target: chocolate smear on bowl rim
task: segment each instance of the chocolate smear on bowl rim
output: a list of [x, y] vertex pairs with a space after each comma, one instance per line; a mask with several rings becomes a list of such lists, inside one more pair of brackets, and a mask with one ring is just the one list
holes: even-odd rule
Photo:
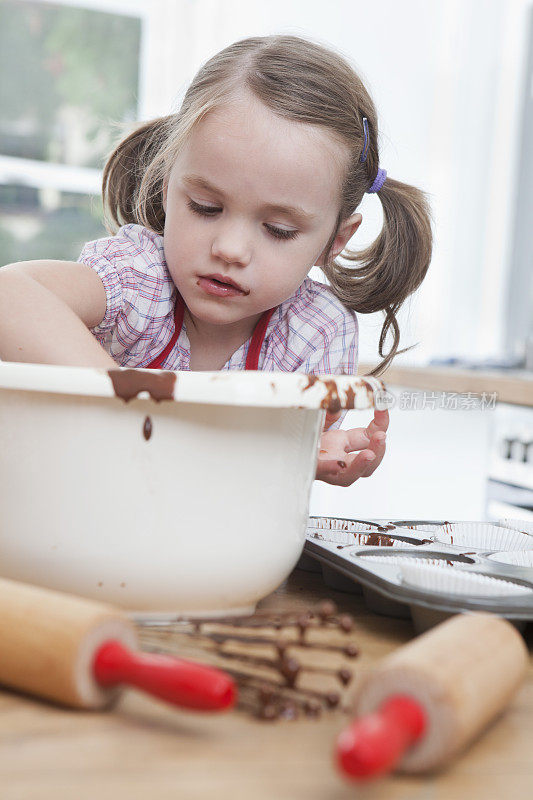
[[325, 396], [322, 400], [320, 405], [330, 413], [334, 414], [341, 410], [342, 407], [338, 392], [337, 383], [333, 380], [322, 380], [327, 390]]
[[367, 381], [363, 379], [362, 382], [366, 390], [367, 396], [368, 399], [372, 406], [374, 403], [374, 391], [370, 383]]
[[[334, 415], [343, 408], [348, 410], [355, 409], [355, 399], [356, 393], [352, 386], [348, 386], [345, 391], [346, 396], [344, 406], [341, 402], [337, 383], [334, 379], [321, 378], [315, 375], [307, 374], [308, 383], [301, 391], [306, 391], [318, 382], [323, 383], [326, 389], [326, 393], [319, 406]], [[366, 380], [359, 378], [358, 379], [366, 391], [368, 403], [371, 407], [375, 405], [375, 391], [371, 384]], [[385, 391], [385, 386], [381, 383], [381, 391]]]
[[306, 386], [301, 390], [305, 391], [310, 388], [319, 380], [317, 376], [311, 374], [307, 374], [306, 376], [308, 380], [308, 382]]
[[[343, 692], [352, 682], [354, 672], [345, 663], [360, 653], [353, 641], [342, 641], [354, 633], [354, 619], [348, 614], [339, 614], [333, 601], [325, 601], [303, 612], [293, 613], [257, 612], [250, 616], [234, 616], [193, 619], [179, 617], [173, 622], [151, 626], [148, 621], [139, 625], [140, 640], [143, 649], [153, 652], [175, 652], [182, 657], [205, 662], [223, 669], [235, 679], [239, 693], [238, 709], [259, 719], [268, 720], [296, 719], [301, 717], [318, 718], [327, 710], [342, 708]], [[328, 631], [328, 641], [318, 641], [319, 631]], [[323, 681], [338, 686], [338, 690], [321, 686]], [[332, 631], [335, 641], [330, 641]]]
[[322, 379], [317, 376], [308, 373], [307, 377], [308, 381], [307, 385], [303, 387], [302, 392], [306, 391], [318, 382], [322, 383], [326, 389], [326, 393], [320, 404], [321, 408], [326, 410], [331, 413], [337, 413], [342, 407], [339, 396], [336, 381], [329, 379]]
[[353, 410], [355, 405], [355, 392], [351, 386], [348, 386], [346, 393], [346, 409]]
[[173, 400], [177, 374], [169, 371], [151, 371], [139, 369], [112, 369], [107, 372], [112, 382], [115, 396], [127, 402], [136, 397], [142, 392], [147, 392], [154, 401], [158, 402], [165, 400]]

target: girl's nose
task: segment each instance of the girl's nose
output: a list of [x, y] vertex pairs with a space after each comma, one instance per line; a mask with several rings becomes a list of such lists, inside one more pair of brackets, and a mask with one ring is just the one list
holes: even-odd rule
[[246, 267], [251, 259], [251, 248], [243, 227], [235, 225], [231, 227], [227, 226], [224, 230], [218, 232], [213, 241], [212, 248], [212, 255], [228, 263], [236, 263]]

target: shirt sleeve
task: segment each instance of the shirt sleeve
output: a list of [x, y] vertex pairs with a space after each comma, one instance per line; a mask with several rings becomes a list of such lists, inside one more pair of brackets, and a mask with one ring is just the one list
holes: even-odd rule
[[101, 322], [90, 330], [112, 356], [119, 359], [130, 348], [139, 344], [139, 340], [147, 341], [156, 338], [162, 322], [172, 311], [172, 299], [174, 288], [166, 267], [161, 238], [144, 227], [132, 224], [121, 227], [116, 235], [88, 242], [77, 260], [94, 269], [103, 283], [106, 295], [106, 312]]
[[96, 240], [86, 243], [77, 261], [91, 267], [98, 275], [103, 283], [106, 295], [106, 310], [104, 318], [98, 325], [90, 329], [93, 334], [102, 335], [108, 332], [115, 326], [117, 318], [124, 306], [125, 300], [125, 289], [133, 284], [133, 276], [125, 263], [121, 263], [117, 250], [120, 241], [118, 236]]

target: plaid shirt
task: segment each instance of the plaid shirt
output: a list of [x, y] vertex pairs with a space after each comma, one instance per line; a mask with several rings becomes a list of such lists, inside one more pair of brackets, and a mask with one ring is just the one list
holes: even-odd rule
[[[168, 271], [163, 248], [163, 237], [140, 225], [129, 224], [120, 228], [116, 235], [88, 242], [77, 260], [94, 269], [102, 280], [106, 293], [107, 307], [104, 319], [91, 331], [103, 347], [120, 366], [145, 367], [162, 352], [174, 333], [174, 309], [177, 290]], [[282, 303], [274, 312], [267, 328], [259, 357], [258, 368], [264, 371], [294, 371], [315, 374], [357, 374], [358, 326], [356, 314], [343, 305], [326, 285], [306, 278], [293, 295]], [[160, 367], [170, 370], [190, 370], [190, 346], [184, 324], [174, 347]], [[246, 340], [232, 355], [222, 370], [244, 370], [250, 340]], [[339, 427], [345, 414], [332, 427]]]

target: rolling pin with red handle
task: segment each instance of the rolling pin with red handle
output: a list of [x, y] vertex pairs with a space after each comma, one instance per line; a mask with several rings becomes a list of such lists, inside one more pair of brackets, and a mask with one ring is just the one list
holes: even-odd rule
[[124, 613], [110, 605], [0, 578], [0, 684], [69, 706], [90, 709], [105, 708], [117, 698], [120, 684], [132, 685], [175, 705], [198, 710], [221, 710], [233, 706], [236, 691], [232, 679], [221, 670], [168, 656], [135, 652], [137, 638], [134, 625]]
[[384, 659], [363, 682], [357, 694], [356, 711], [360, 716], [339, 737], [336, 744], [336, 760], [344, 775], [362, 780], [381, 775], [395, 768], [407, 772], [423, 772], [443, 766], [468, 743], [505, 707], [525, 676], [529, 654], [521, 636], [509, 622], [495, 615], [476, 613], [455, 616], [422, 635]]

